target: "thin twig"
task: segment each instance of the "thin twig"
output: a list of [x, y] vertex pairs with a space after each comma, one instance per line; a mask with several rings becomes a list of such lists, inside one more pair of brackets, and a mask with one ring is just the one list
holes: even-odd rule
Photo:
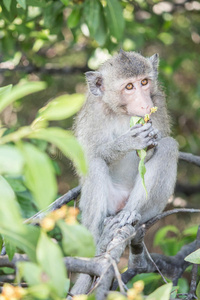
[[148, 257], [155, 267], [158, 272], [161, 276], [164, 282], [167, 283], [168, 283], [164, 276], [157, 265], [152, 258], [147, 248], [146, 247], [146, 246], [143, 241], [143, 246], [145, 250]]
[[121, 277], [121, 275], [118, 269], [117, 265], [115, 261], [111, 256], [112, 255], [106, 254], [105, 257], [106, 259], [106, 255], [108, 257], [111, 262], [112, 265], [114, 269], [117, 280], [119, 285], [120, 291], [120, 292], [125, 294], [125, 289], [124, 291], [123, 283]]

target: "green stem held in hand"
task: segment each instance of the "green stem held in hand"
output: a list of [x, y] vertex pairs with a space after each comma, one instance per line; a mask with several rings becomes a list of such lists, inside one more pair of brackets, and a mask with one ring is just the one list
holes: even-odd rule
[[[146, 193], [146, 199], [148, 195], [145, 183], [144, 176], [146, 172], [146, 168], [144, 162], [145, 158], [147, 154], [147, 148], [141, 150], [137, 150], [138, 155], [140, 158], [140, 160], [138, 168], [139, 173], [142, 180], [142, 183]], [[157, 107], [152, 107], [151, 110], [150, 114], [146, 114], [144, 118], [140, 117], [131, 117], [130, 122], [130, 127], [132, 127], [136, 125], [137, 124], [141, 124], [143, 125], [149, 121], [150, 117], [151, 114], [156, 112], [157, 111]]]

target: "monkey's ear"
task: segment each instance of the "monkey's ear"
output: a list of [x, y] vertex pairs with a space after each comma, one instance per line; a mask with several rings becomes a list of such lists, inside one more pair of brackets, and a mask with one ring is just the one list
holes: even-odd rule
[[157, 53], [153, 55], [148, 59], [151, 61], [153, 68], [153, 69], [156, 73], [156, 76], [158, 72], [159, 58], [159, 54]]
[[96, 71], [90, 71], [85, 73], [89, 88], [92, 94], [96, 96], [102, 96], [103, 94], [103, 81], [102, 74], [100, 72]]

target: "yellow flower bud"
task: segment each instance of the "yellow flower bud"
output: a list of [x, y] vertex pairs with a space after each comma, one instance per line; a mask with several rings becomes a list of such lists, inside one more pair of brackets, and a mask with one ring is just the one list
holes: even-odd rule
[[143, 291], [144, 287], [144, 282], [141, 280], [138, 281], [133, 284], [134, 289], [139, 293]]
[[40, 223], [40, 226], [47, 231], [51, 231], [55, 226], [55, 220], [49, 217], [45, 217]]
[[65, 218], [67, 214], [67, 207], [68, 206], [64, 205], [62, 207], [52, 212], [50, 215], [55, 221], [61, 219]]
[[127, 298], [130, 300], [135, 300], [137, 295], [138, 295], [138, 293], [135, 289], [131, 288], [133, 289], [129, 289], [127, 292]]
[[152, 107], [151, 109], [151, 113], [155, 113], [157, 111], [158, 107]]
[[74, 295], [72, 299], [75, 300], [87, 300], [88, 298], [88, 296], [86, 295], [76, 295], [75, 297]]
[[145, 123], [147, 123], [148, 122], [150, 117], [149, 118], [149, 114], [146, 114], [144, 118]]

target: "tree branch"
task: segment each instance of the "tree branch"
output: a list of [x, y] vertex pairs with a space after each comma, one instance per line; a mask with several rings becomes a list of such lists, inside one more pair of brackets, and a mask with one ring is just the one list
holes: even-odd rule
[[16, 66], [10, 62], [2, 62], [4, 63], [0, 63], [0, 73], [9, 72], [7, 71], [14, 72], [23, 72], [28, 74], [33, 73], [49, 74], [53, 75], [57, 74], [60, 75], [64, 74], [67, 75], [71, 74], [84, 73], [90, 70], [89, 69], [87, 66], [79, 67], [61, 67], [59, 68], [46, 66], [42, 67], [39, 67], [30, 63], [26, 66], [19, 66], [21, 65]]

